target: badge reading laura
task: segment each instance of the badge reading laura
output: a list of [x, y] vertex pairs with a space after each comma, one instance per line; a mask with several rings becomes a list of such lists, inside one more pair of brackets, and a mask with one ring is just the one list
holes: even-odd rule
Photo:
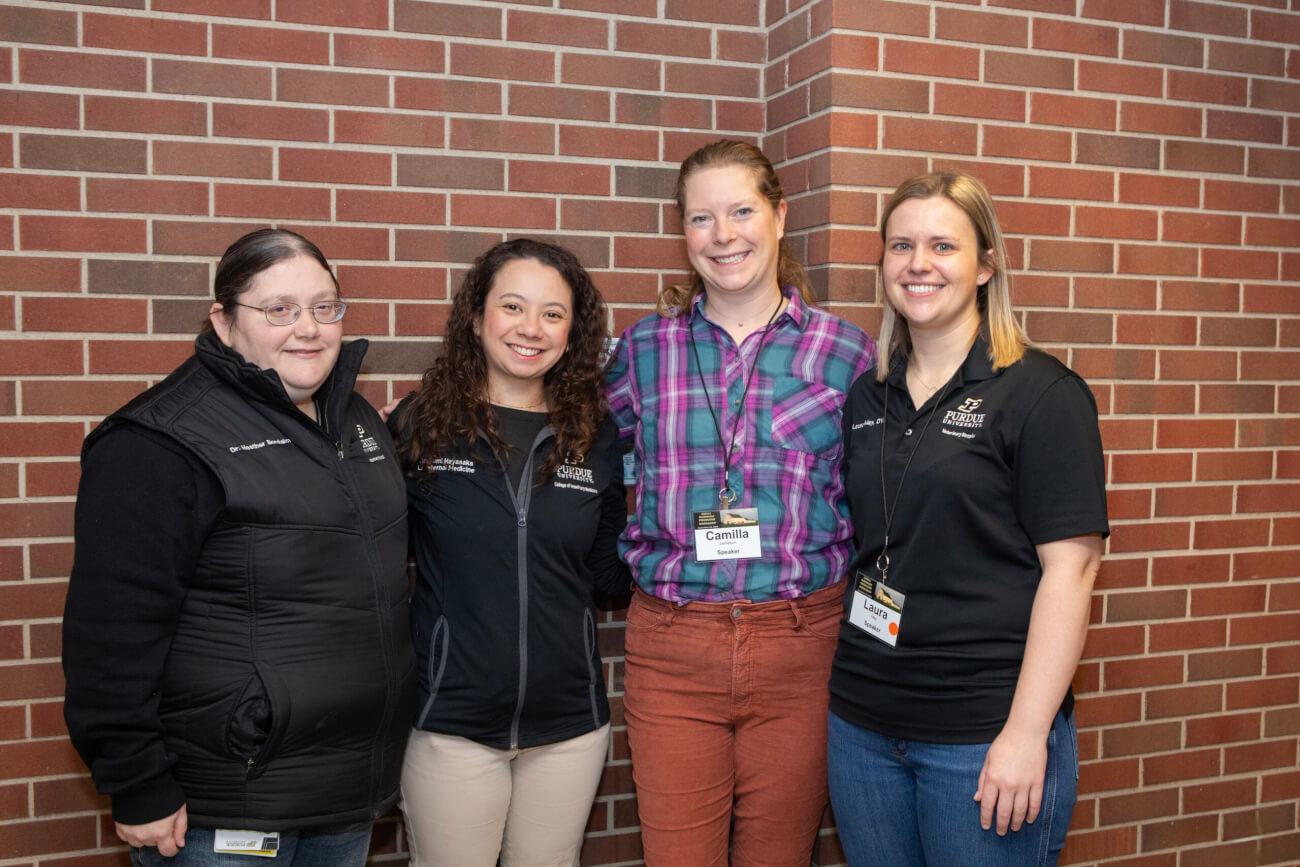
[[214, 833], [214, 852], [230, 853], [269, 858], [275, 858], [278, 850], [279, 832], [270, 832], [218, 829]]
[[735, 509], [698, 512], [694, 513], [695, 552], [697, 561], [755, 559], [761, 556], [758, 513], [756, 508]]
[[896, 644], [902, 618], [905, 594], [869, 577], [865, 572], [858, 570], [855, 576], [856, 581], [849, 618], [851, 624], [892, 647]]

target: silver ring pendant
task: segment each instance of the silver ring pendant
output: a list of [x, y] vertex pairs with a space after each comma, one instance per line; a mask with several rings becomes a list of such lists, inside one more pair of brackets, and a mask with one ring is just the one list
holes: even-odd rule
[[729, 508], [731, 504], [735, 502], [738, 497], [730, 486], [725, 486], [719, 490], [718, 494], [720, 502], [723, 508]]

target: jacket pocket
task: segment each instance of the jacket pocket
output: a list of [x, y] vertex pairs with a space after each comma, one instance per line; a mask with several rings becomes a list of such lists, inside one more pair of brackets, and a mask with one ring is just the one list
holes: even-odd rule
[[288, 718], [287, 695], [279, 678], [264, 664], [255, 662], [254, 669], [244, 683], [232, 706], [226, 727], [225, 745], [230, 754], [244, 760], [247, 765], [247, 774], [251, 778], [261, 774], [282, 738]]
[[429, 639], [428, 660], [425, 674], [428, 685], [428, 697], [418, 716], [415, 727], [422, 730], [426, 720], [434, 705], [447, 662], [449, 643], [449, 627], [445, 615], [437, 617]]

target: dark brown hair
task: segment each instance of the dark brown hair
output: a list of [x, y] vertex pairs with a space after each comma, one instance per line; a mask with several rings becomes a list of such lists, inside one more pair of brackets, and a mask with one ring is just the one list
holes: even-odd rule
[[[784, 199], [782, 187], [773, 167], [761, 150], [752, 144], [734, 140], [722, 139], [697, 149], [681, 163], [675, 189], [675, 201], [680, 214], [685, 215], [685, 189], [687, 180], [695, 173], [705, 169], [738, 166], [748, 169], [752, 175], [758, 192], [775, 211]], [[692, 268], [688, 283], [666, 287], [660, 294], [657, 309], [661, 315], [671, 317], [688, 312], [698, 295], [705, 291], [702, 279]], [[786, 241], [783, 237], [779, 242], [777, 271], [778, 285], [796, 287], [807, 304], [815, 303], [811, 285], [803, 266], [790, 254]]]
[[609, 331], [606, 305], [585, 269], [571, 252], [559, 246], [522, 237], [497, 244], [477, 258], [454, 297], [448, 319], [443, 353], [424, 374], [421, 388], [404, 403], [398, 420], [399, 453], [410, 473], [429, 475], [429, 462], [440, 455], [457, 439], [473, 439], [480, 429], [485, 432], [494, 451], [503, 458], [508, 448], [501, 436], [495, 411], [489, 401], [487, 363], [480, 337], [475, 332], [475, 325], [484, 313], [486, 300], [498, 273], [510, 261], [529, 258], [556, 270], [572, 292], [573, 312], [566, 350], [557, 363], [544, 375], [543, 383], [549, 408], [548, 422], [556, 431], [556, 446], [542, 467], [542, 478], [550, 478], [563, 460], [586, 453], [594, 442], [600, 425], [609, 412], [601, 379]]
[[[259, 274], [280, 262], [302, 255], [312, 258], [330, 275], [337, 293], [339, 289], [338, 282], [325, 256], [315, 244], [303, 236], [286, 229], [262, 228], [244, 235], [229, 246], [218, 264], [214, 280], [214, 300], [221, 305], [224, 315], [233, 319], [238, 313], [237, 301], [249, 288]], [[209, 321], [206, 328], [212, 328]]]

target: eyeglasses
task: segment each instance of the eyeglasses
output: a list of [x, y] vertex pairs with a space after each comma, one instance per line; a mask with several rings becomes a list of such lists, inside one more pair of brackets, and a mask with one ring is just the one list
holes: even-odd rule
[[295, 323], [304, 309], [308, 309], [318, 324], [329, 324], [337, 322], [343, 318], [348, 305], [341, 301], [326, 301], [317, 303], [307, 308], [292, 302], [279, 302], [266, 307], [260, 307], [236, 302], [236, 306], [244, 307], [261, 311], [270, 324], [278, 326], [288, 326]]

